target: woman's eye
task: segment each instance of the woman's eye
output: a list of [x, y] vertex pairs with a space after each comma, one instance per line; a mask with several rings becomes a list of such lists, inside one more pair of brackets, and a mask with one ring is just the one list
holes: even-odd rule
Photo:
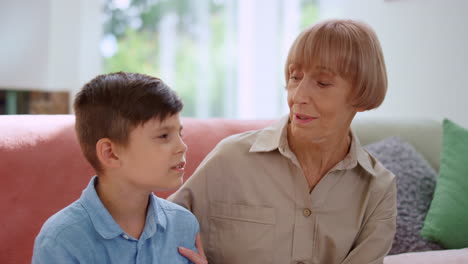
[[326, 87], [330, 86], [331, 84], [330, 83], [320, 82], [321, 81], [317, 82], [318, 86], [323, 88]]

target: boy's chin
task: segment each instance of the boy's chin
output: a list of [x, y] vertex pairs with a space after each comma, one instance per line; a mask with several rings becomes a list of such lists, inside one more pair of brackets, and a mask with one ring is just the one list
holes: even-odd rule
[[180, 181], [177, 182], [173, 185], [175, 186], [170, 187], [170, 190], [174, 190], [177, 189], [182, 186], [183, 182], [183, 178], [181, 176]]
[[177, 189], [182, 186], [183, 182], [183, 177], [180, 177], [180, 179], [176, 180], [173, 182], [169, 183], [164, 186], [160, 186], [157, 191], [172, 191]]

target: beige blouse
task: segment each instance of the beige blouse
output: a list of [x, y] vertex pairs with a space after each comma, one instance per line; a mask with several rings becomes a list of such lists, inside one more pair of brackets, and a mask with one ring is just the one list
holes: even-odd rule
[[383, 258], [391, 248], [396, 226], [396, 187], [394, 175], [386, 169], [360, 145], [359, 141], [353, 133], [350, 150], [346, 158], [329, 171], [314, 188], [311, 193], [298, 161], [287, 145], [287, 116], [275, 124], [262, 130], [246, 132], [226, 138], [208, 155], [195, 172], [179, 190], [168, 199], [190, 209], [199, 220], [204, 247], [210, 264], [260, 264], [319, 263], [323, 264], [346, 263], [360, 264], [383, 263]]

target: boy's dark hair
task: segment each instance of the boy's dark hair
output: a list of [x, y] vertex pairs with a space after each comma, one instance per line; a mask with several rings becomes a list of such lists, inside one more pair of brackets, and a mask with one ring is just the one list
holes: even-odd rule
[[180, 112], [184, 106], [181, 99], [160, 79], [146, 75], [135, 73], [118, 72], [98, 76], [85, 84], [74, 100], [74, 109], [76, 118], [75, 127], [80, 146], [85, 157], [98, 173], [102, 172], [102, 168], [96, 153], [96, 142], [102, 138], [108, 138], [115, 142], [125, 146], [128, 142], [130, 132], [136, 127], [154, 118], [163, 120], [167, 117]]

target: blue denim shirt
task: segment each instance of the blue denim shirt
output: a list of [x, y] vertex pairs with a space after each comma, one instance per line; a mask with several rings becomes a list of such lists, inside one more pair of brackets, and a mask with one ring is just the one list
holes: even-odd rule
[[43, 226], [35, 241], [32, 264], [45, 263], [49, 264], [58, 263], [62, 264], [71, 263], [94, 263], [98, 264], [109, 263], [168, 263], [181, 264], [192, 263], [178, 253], [178, 246], [182, 246], [196, 251], [195, 246], [195, 237], [199, 230], [199, 226], [197, 220], [189, 211], [184, 208], [151, 194], [149, 198], [149, 203], [145, 226], [140, 238], [136, 239], [125, 233], [115, 221], [99, 199], [95, 189], [96, 175], [83, 192], [80, 198], [48, 219]]

